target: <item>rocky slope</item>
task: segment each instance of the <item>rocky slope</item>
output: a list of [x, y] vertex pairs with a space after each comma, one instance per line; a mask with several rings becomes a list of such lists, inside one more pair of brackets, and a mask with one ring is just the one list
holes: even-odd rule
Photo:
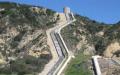
[[[9, 3], [4, 2], [0, 3], [0, 74], [17, 74], [21, 75], [26, 74], [33, 74], [35, 75], [42, 71], [44, 67], [49, 61], [52, 57], [50, 52], [49, 47], [46, 42], [47, 41], [46, 30], [55, 25], [55, 24], [59, 19], [59, 15], [55, 12], [45, 8], [27, 5], [13, 3]], [[107, 57], [111, 57], [115, 55], [120, 58], [120, 22], [119, 22], [115, 24], [106, 24], [97, 22], [86, 17], [81, 16], [79, 15], [75, 15], [75, 17], [77, 21], [74, 23], [66, 27], [62, 30], [62, 35], [70, 51], [71, 50], [76, 55], [82, 52], [86, 55], [93, 55], [97, 54], [102, 55]]]
[[[115, 24], [110, 24], [100, 23], [93, 20], [90, 20], [89, 18], [78, 15], [74, 16], [76, 17], [77, 21], [69, 26], [64, 28], [62, 31], [62, 34], [70, 50], [71, 50], [76, 53], [78, 53], [78, 51], [83, 51], [84, 53], [89, 55], [90, 54], [94, 55], [95, 54], [103, 55], [104, 56], [111, 57], [115, 52], [120, 50], [120, 45], [119, 47], [120, 41], [120, 24], [119, 22]], [[112, 53], [108, 55], [108, 53], [107, 55], [108, 51], [110, 53]], [[106, 54], [106, 50], [107, 52]], [[118, 54], [120, 54], [119, 52]], [[112, 45], [113, 44], [115, 45]], [[118, 48], [115, 48], [116, 47]]]
[[[119, 22], [115, 24], [110, 24], [100, 23], [93, 20], [90, 20], [89, 18], [78, 15], [75, 15], [76, 20], [77, 21], [72, 24], [68, 26], [63, 29], [62, 30], [62, 35], [69, 49], [70, 50], [74, 53], [75, 57], [68, 65], [64, 72], [65, 74], [66, 75], [93, 75], [93, 72], [94, 68], [92, 63], [91, 58], [93, 55], [100, 55], [107, 59], [111, 58], [111, 61], [119, 63], [120, 61], [120, 22]], [[101, 60], [101, 62], [99, 61], [100, 64], [102, 62], [103, 67], [101, 67], [102, 72], [103, 73], [107, 73], [103, 75], [119, 75], [120, 73], [120, 65], [116, 64], [113, 66], [113, 62], [111, 67], [110, 65], [110, 62], [109, 60], [106, 65], [106, 62], [107, 61]], [[115, 66], [117, 66], [118, 67], [113, 67]], [[99, 65], [101, 66], [101, 64]], [[107, 66], [108, 65], [110, 66]]]
[[17, 74], [21, 75], [26, 74], [36, 74], [42, 71], [43, 67], [44, 69], [45, 64], [47, 64], [52, 57], [48, 46], [46, 40], [47, 42], [46, 30], [54, 26], [54, 25], [57, 21], [59, 19], [59, 15], [56, 14], [56, 12], [52, 11], [49, 9], [27, 5], [12, 3], [5, 2], [1, 2], [0, 5], [0, 74]]

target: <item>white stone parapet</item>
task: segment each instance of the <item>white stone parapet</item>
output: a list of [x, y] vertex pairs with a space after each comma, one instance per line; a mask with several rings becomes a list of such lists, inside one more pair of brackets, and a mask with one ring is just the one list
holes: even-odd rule
[[96, 72], [97, 75], [102, 75], [99, 64], [98, 59], [99, 58], [101, 58], [101, 56], [95, 55], [97, 56], [92, 56], [92, 57], [94, 64]]

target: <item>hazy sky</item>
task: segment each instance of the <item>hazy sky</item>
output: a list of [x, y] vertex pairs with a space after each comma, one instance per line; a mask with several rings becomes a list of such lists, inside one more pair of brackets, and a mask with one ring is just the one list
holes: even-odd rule
[[36, 5], [49, 8], [52, 9], [56, 10], [54, 11], [62, 12], [63, 8], [63, 7], [67, 6], [71, 8], [72, 11], [81, 15], [86, 16], [94, 20], [96, 20], [100, 22], [111, 23], [115, 23], [119, 21], [120, 21], [120, 0], [0, 0], [1, 1], [8, 1], [22, 3], [27, 4]]

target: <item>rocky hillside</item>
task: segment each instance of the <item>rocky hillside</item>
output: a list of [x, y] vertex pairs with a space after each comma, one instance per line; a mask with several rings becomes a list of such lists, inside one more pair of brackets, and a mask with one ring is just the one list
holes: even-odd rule
[[[70, 50], [74, 53], [75, 57], [75, 58], [71, 60], [71, 61], [66, 68], [64, 72], [65, 75], [93, 75], [93, 72], [94, 68], [92, 63], [91, 58], [93, 55], [102, 55], [104, 59], [104, 57], [109, 59], [109, 58], [116, 61], [113, 61], [113, 62], [117, 61], [119, 64], [120, 58], [120, 22], [119, 22], [115, 24], [110, 24], [100, 23], [94, 20], [89, 19], [89, 18], [78, 15], [75, 15], [76, 20], [77, 21], [72, 24], [68, 26], [63, 29], [62, 30], [62, 34], [63, 38], [65, 41], [69, 49]], [[108, 63], [106, 64], [105, 60], [102, 60], [101, 62], [99, 61], [100, 64], [102, 62], [103, 66], [105, 66], [101, 68], [103, 74], [106, 75], [118, 75], [120, 74], [120, 70], [119, 65], [113, 65], [117, 67], [112, 68], [113, 66], [105, 67], [106, 66], [108, 65]], [[111, 63], [110, 61], [108, 62]], [[93, 67], [93, 71], [92, 69]], [[108, 73], [110, 74], [107, 74]]]
[[[1, 2], [0, 5], [0, 74], [19, 74], [17, 75], [31, 74], [35, 75], [42, 71], [44, 67], [49, 61], [52, 57], [50, 51], [48, 44], [47, 46], [47, 41], [46, 30], [54, 26], [55, 26], [56, 21], [57, 23], [59, 19], [59, 15], [56, 12], [46, 8], [33, 6], [21, 4], [11, 3], [5, 2]], [[62, 35], [69, 49], [77, 55], [78, 54], [82, 51], [84, 54], [89, 55], [99, 54], [107, 57], [111, 57], [114, 55], [118, 57], [120, 57], [120, 22], [119, 22], [115, 24], [106, 24], [97, 22], [86, 17], [81, 16], [79, 15], [75, 15], [75, 17], [77, 21], [70, 25], [62, 29]]]
[[[96, 54], [103, 55], [108, 57], [112, 57], [114, 53], [115, 55], [117, 50], [117, 55], [119, 55], [120, 53], [120, 44], [119, 46], [120, 42], [120, 24], [119, 22], [115, 24], [110, 24], [100, 23], [93, 20], [90, 20], [89, 18], [78, 15], [75, 16], [75, 17], [77, 21], [74, 23], [66, 27], [62, 30], [62, 34], [70, 50], [71, 50], [75, 53], [78, 53], [79, 51], [83, 51], [84, 53], [89, 55], [90, 54], [94, 54], [92, 55]], [[115, 45], [110, 45], [113, 44]], [[111, 48], [112, 47], [114, 48]], [[116, 47], [118, 48], [115, 48]]]
[[16, 74], [20, 75], [27, 74], [35, 74], [35, 75], [40, 72], [41, 72], [45, 65], [46, 64], [47, 64], [52, 57], [50, 52], [49, 47], [46, 42], [47, 41], [46, 30], [54, 26], [54, 25], [57, 21], [59, 19], [59, 15], [56, 14], [55, 11], [52, 11], [49, 9], [27, 5], [12, 3], [5, 2], [1, 2], [0, 5], [0, 74]]

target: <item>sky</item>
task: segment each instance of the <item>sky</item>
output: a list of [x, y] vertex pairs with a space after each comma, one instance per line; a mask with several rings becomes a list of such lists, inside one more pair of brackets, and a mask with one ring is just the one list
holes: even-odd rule
[[55, 11], [59, 12], [63, 12], [63, 7], [67, 6], [71, 8], [71, 9], [74, 13], [78, 13], [80, 15], [88, 17], [91, 19], [101, 22], [103, 22], [109, 24], [113, 24], [118, 22], [119, 20], [120, 22], [120, 0], [0, 0], [1, 1], [5, 1], [14, 2], [27, 4], [40, 6], [55, 10]]

